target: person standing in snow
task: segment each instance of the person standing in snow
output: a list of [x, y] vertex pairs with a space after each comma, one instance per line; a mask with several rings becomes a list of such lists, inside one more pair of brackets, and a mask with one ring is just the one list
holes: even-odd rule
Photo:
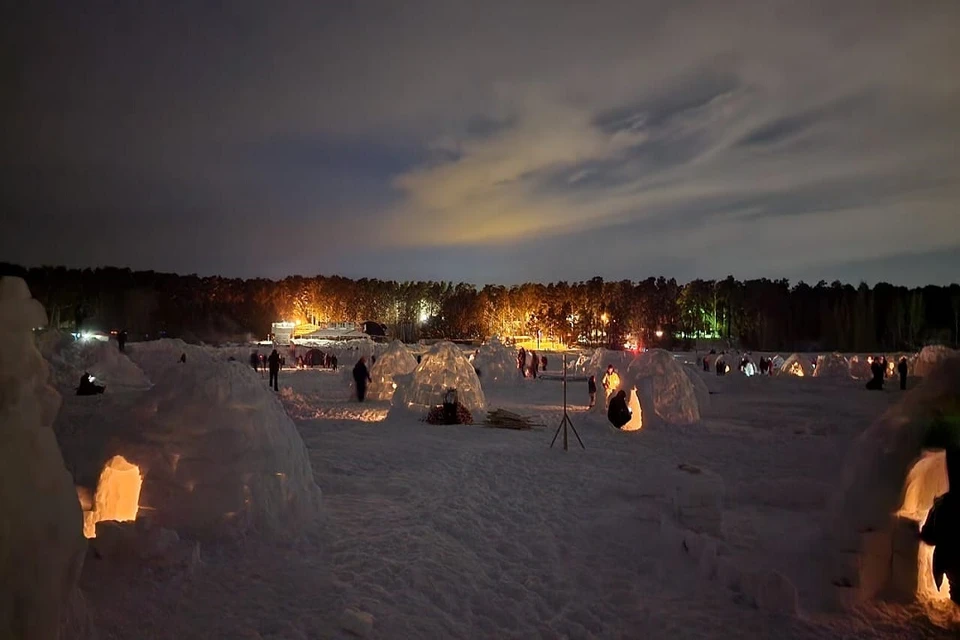
[[269, 368], [269, 375], [268, 386], [272, 386], [275, 391], [278, 391], [278, 376], [281, 362], [281, 358], [277, 350], [275, 348], [268, 358]]
[[934, 547], [932, 563], [932, 571], [937, 588], [939, 589], [945, 575], [950, 583], [950, 599], [960, 606], [960, 492], [955, 488], [960, 486], [960, 449], [947, 449], [946, 458], [948, 485], [951, 489], [936, 499], [919, 533], [921, 540], [925, 543]]
[[906, 357], [902, 357], [897, 367], [898, 372], [900, 381], [900, 390], [906, 390], [907, 384], [908, 366]]
[[546, 372], [547, 371], [547, 367], [548, 361], [547, 357], [545, 355], [541, 357], [541, 367], [542, 371]]
[[589, 402], [588, 408], [592, 408], [596, 405], [597, 386], [596, 379], [595, 375], [591, 375], [588, 380], [588, 384]]
[[250, 363], [252, 367], [255, 371], [259, 372], [259, 368], [260, 358], [259, 354], [256, 352], [252, 352], [250, 358]]
[[518, 361], [518, 368], [525, 377], [526, 375], [526, 351], [522, 346], [518, 353], [517, 359]]
[[613, 393], [617, 390], [620, 385], [620, 378], [613, 365], [612, 364], [608, 364], [607, 370], [601, 381], [602, 386], [605, 392], [605, 396], [604, 401], [606, 406]]
[[537, 355], [534, 351], [530, 351], [529, 353], [531, 360], [530, 371], [532, 379], [536, 379], [538, 373], [540, 361]]
[[358, 401], [363, 402], [365, 398], [368, 383], [372, 381], [365, 363], [365, 358], [361, 357], [353, 369], [353, 378], [355, 383]]
[[126, 345], [128, 335], [126, 329], [120, 331], [117, 335], [117, 339], [120, 353], [125, 351], [125, 343]]

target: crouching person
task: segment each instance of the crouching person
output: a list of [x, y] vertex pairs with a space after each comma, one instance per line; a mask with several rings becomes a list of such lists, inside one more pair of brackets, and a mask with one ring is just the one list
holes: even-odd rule
[[626, 393], [624, 390], [620, 390], [611, 398], [608, 409], [608, 419], [615, 428], [620, 429], [630, 421], [632, 415], [627, 402]]
[[960, 604], [960, 448], [947, 451], [947, 473], [951, 490], [936, 499], [920, 532], [920, 537], [923, 542], [934, 547], [933, 560], [933, 575], [937, 588], [940, 590], [944, 575], [948, 578], [950, 585], [950, 598], [955, 604]]

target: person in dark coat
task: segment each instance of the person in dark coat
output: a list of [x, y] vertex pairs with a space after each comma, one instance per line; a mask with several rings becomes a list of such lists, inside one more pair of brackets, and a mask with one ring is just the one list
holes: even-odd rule
[[338, 358], [336, 355], [332, 355], [334, 356], [331, 356], [331, 367], [333, 371], [337, 371], [338, 369]]
[[252, 367], [255, 371], [259, 371], [260, 356], [257, 352], [252, 352], [250, 358], [250, 363]]
[[184, 364], [187, 362], [186, 353], [182, 353], [180, 359], [179, 358], [179, 363]]
[[269, 371], [269, 375], [268, 386], [272, 386], [275, 391], [278, 391], [278, 378], [281, 362], [281, 358], [277, 350], [275, 348], [271, 353], [268, 359]]
[[84, 372], [80, 379], [79, 385], [76, 391], [76, 395], [80, 396], [95, 395], [104, 393], [105, 389], [105, 386], [94, 384], [94, 377], [89, 374], [89, 372]]
[[525, 377], [526, 375], [525, 367], [526, 363], [526, 352], [525, 348], [521, 347], [518, 353], [517, 359], [518, 363], [518, 368]]
[[703, 360], [702, 361], [703, 369], [705, 372], [709, 372], [710, 370], [709, 356], [704, 356]]
[[543, 372], [547, 371], [548, 360], [547, 356], [543, 355], [540, 360], [541, 362], [541, 368]]
[[907, 385], [908, 365], [906, 357], [902, 357], [899, 362], [897, 368], [899, 374], [900, 384], [900, 390], [906, 390]]
[[361, 357], [353, 369], [353, 378], [355, 383], [358, 401], [363, 402], [364, 401], [367, 389], [367, 384], [372, 381], [365, 363], [365, 358]]
[[874, 359], [871, 366], [872, 379], [866, 383], [866, 388], [869, 390], [883, 390], [885, 368], [880, 359]]
[[536, 379], [538, 373], [540, 361], [537, 355], [534, 351], [530, 351], [531, 360], [530, 371], [532, 378]]
[[596, 402], [597, 388], [596, 378], [595, 375], [591, 375], [588, 380], [589, 404], [589, 408], [593, 408]]
[[952, 489], [936, 499], [920, 531], [920, 537], [923, 542], [934, 547], [932, 567], [935, 584], [939, 590], [945, 575], [950, 583], [950, 598], [955, 604], [960, 604], [960, 488], [960, 449], [955, 448], [947, 450], [946, 456], [948, 484]]
[[626, 392], [621, 389], [610, 401], [607, 414], [609, 420], [614, 427], [620, 429], [630, 421], [631, 417], [631, 413], [627, 403]]
[[124, 329], [117, 334], [117, 339], [120, 353], [125, 351], [125, 345], [127, 341], [128, 335], [127, 331]]

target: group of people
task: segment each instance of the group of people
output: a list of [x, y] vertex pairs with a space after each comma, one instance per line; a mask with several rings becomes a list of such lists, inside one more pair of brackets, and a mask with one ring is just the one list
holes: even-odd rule
[[[308, 353], [306, 356], [302, 355], [296, 355], [296, 365], [298, 369], [302, 369], [309, 367], [319, 366], [323, 368], [330, 369], [334, 371], [338, 370], [338, 359], [336, 355], [320, 351], [318, 356], [312, 356]], [[295, 349], [291, 352], [295, 354]]]
[[[525, 348], [521, 347], [518, 352], [517, 356], [518, 368], [524, 377], [537, 378], [538, 374], [541, 370], [545, 372], [547, 370], [548, 360], [545, 355], [538, 357], [536, 353], [532, 350], [528, 351]], [[530, 364], [526, 364], [529, 358]]]
[[[875, 357], [871, 356], [868, 359], [872, 377], [866, 384], [867, 390], [882, 390], [889, 365], [887, 358], [884, 356]], [[901, 390], [906, 390], [907, 386], [907, 380], [909, 369], [906, 357], [901, 357], [896, 368], [898, 375]]]
[[278, 385], [278, 380], [279, 372], [284, 363], [284, 359], [279, 353], [277, 349], [273, 349], [269, 356], [265, 356], [256, 352], [251, 353], [250, 359], [250, 363], [254, 370], [262, 372], [265, 368], [269, 370], [269, 375], [268, 386], [279, 392]]

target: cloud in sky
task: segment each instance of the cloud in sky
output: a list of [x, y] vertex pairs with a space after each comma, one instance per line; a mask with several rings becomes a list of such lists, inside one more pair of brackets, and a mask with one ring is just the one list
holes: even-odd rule
[[151, 3], [100, 13], [68, 4], [29, 3], [8, 23], [11, 99], [0, 105], [5, 153], [2, 204], [12, 220], [0, 243], [4, 259], [30, 263], [129, 264], [134, 267], [245, 275], [333, 272], [356, 276], [514, 282], [532, 279], [695, 277], [887, 278], [900, 272], [907, 284], [942, 278], [950, 269], [893, 268], [914, 255], [918, 264], [960, 265], [960, 46], [954, 32], [960, 13], [957, 3], [736, 1], [601, 2], [569, 8], [534, 0], [527, 2], [370, 2], [351, 7], [318, 3], [231, 3], [226, 9], [190, 2]]

